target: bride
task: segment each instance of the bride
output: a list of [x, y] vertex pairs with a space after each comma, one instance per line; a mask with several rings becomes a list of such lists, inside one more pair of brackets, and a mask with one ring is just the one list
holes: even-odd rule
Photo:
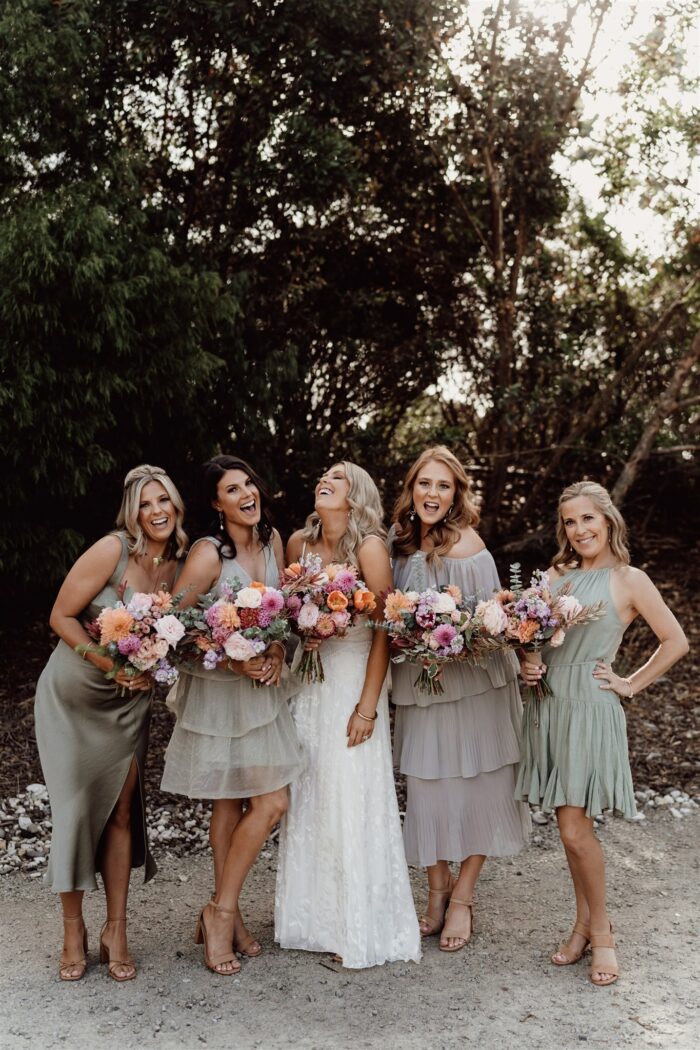
[[[325, 683], [304, 685], [291, 703], [298, 734], [308, 758], [308, 769], [290, 786], [290, 804], [281, 829], [275, 909], [275, 937], [281, 947], [335, 953], [347, 968], [362, 968], [397, 960], [420, 960], [420, 936], [414, 909], [402, 839], [392, 766], [387, 695], [385, 683], [389, 655], [387, 636], [361, 622], [344, 636], [322, 642]], [[291, 536], [287, 549], [289, 563], [311, 553], [320, 556], [324, 565], [332, 561], [355, 564], [369, 589], [377, 596], [392, 587], [390, 563], [383, 539], [382, 510], [378, 489], [365, 470], [345, 461], [328, 469], [315, 488], [315, 510], [303, 528]]]

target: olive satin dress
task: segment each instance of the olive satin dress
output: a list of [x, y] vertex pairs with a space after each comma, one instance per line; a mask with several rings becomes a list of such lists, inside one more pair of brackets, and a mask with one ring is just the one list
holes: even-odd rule
[[[60, 639], [37, 683], [35, 707], [36, 736], [42, 769], [50, 800], [53, 829], [46, 883], [55, 892], [97, 889], [98, 852], [101, 836], [126, 780], [133, 758], [137, 761], [139, 776], [132, 800], [132, 867], [144, 866], [144, 881], [151, 879], [157, 869], [149, 850], [145, 818], [144, 773], [153, 690], [122, 696], [122, 689]], [[124, 579], [128, 556], [126, 535], [118, 533], [123, 549], [112, 577], [79, 617], [84, 624], [95, 619], [104, 607], [113, 605], [120, 599], [116, 591]]]

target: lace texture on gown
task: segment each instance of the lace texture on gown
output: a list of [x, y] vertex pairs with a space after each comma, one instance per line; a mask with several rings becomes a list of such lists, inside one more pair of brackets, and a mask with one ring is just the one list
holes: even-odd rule
[[282, 947], [339, 953], [348, 968], [368, 967], [395, 960], [418, 961], [421, 953], [419, 931], [409, 882], [393, 776], [386, 687], [382, 690], [372, 739], [354, 748], [347, 748], [346, 726], [362, 690], [372, 636], [369, 626], [353, 627], [345, 638], [325, 641], [321, 650], [326, 682], [304, 686], [291, 702], [292, 713], [309, 766], [290, 787], [290, 806], [281, 828], [275, 911], [275, 938]]

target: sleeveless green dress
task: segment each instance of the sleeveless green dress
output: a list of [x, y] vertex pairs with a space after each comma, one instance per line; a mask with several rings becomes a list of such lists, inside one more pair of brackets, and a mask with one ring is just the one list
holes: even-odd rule
[[523, 723], [523, 751], [516, 784], [516, 798], [539, 806], [548, 812], [564, 804], [584, 808], [587, 816], [592, 817], [610, 809], [632, 818], [636, 810], [628, 752], [625, 714], [618, 693], [601, 689], [592, 673], [598, 660], [613, 663], [625, 630], [615, 610], [610, 591], [610, 568], [588, 570], [574, 569], [553, 584], [554, 592], [569, 582], [572, 594], [584, 605], [606, 601], [606, 613], [601, 619], [581, 627], [573, 627], [567, 634], [561, 647], [544, 649], [543, 658], [548, 668], [546, 677], [554, 695], [539, 701], [539, 719], [535, 719], [532, 703], [526, 705]]
[[[123, 697], [121, 689], [60, 639], [37, 683], [35, 706], [35, 727], [40, 760], [50, 800], [53, 829], [46, 883], [57, 893], [96, 889], [97, 854], [101, 836], [121, 791], [134, 757], [140, 774], [132, 802], [132, 867], [145, 866], [144, 881], [148, 881], [157, 870], [149, 849], [145, 818], [144, 773], [153, 691], [142, 691]], [[123, 548], [114, 575], [78, 618], [84, 623], [94, 621], [105, 606], [112, 606], [119, 600], [117, 589], [123, 581], [129, 553], [125, 534], [118, 533]], [[127, 588], [124, 598], [128, 601], [132, 589]]]

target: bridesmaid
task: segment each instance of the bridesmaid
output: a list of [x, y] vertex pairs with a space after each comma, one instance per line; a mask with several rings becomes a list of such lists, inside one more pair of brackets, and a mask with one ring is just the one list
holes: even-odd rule
[[[576, 903], [576, 920], [568, 940], [550, 958], [555, 965], [568, 965], [579, 961], [590, 943], [592, 954], [590, 981], [599, 986], [614, 984], [619, 974], [612, 931], [606, 905], [605, 868], [601, 846], [594, 832], [593, 818], [609, 808], [631, 817], [636, 813], [628, 753], [625, 715], [620, 699], [631, 699], [654, 682], [689, 650], [684, 632], [646, 573], [630, 566], [626, 525], [606, 490], [595, 482], [582, 481], [565, 488], [559, 499], [557, 526], [559, 549], [548, 572], [555, 591], [565, 584], [583, 605], [603, 600], [608, 604], [604, 618], [567, 634], [561, 647], [547, 651], [548, 668], [522, 662], [522, 677], [531, 685], [546, 671], [553, 695], [539, 702], [538, 726], [529, 705], [524, 718], [524, 747], [515, 796], [555, 812], [572, 879]], [[642, 667], [624, 679], [611, 669], [626, 627], [640, 615], [659, 639], [659, 647]]]
[[53, 833], [46, 881], [61, 897], [64, 925], [64, 942], [59, 971], [61, 981], [79, 980], [86, 972], [87, 934], [82, 915], [83, 892], [97, 888], [95, 873], [101, 872], [105, 890], [107, 918], [100, 937], [100, 960], [109, 962], [108, 974], [118, 982], [135, 978], [136, 969], [127, 949], [126, 914], [130, 869], [144, 865], [146, 882], [157, 870], [149, 851], [145, 820], [144, 773], [151, 705], [150, 679], [145, 675], [129, 678], [120, 671], [112, 681], [104, 676], [114, 666], [109, 658], [90, 650], [79, 656], [74, 647], [92, 642], [84, 626], [118, 600], [117, 587], [126, 582], [125, 601], [132, 591], [152, 592], [164, 585], [171, 591], [188, 541], [183, 529], [184, 505], [172, 481], [162, 469], [144, 464], [127, 473], [116, 532], [103, 537], [79, 558], [62, 584], [49, 621], [60, 640], [38, 680], [35, 707], [36, 733], [41, 763], [51, 803]]
[[[307, 769], [292, 787], [289, 810], [281, 828], [275, 911], [275, 936], [281, 947], [333, 953], [346, 968], [363, 968], [398, 960], [419, 961], [420, 942], [402, 840], [392, 766], [387, 691], [388, 644], [386, 635], [360, 622], [341, 637], [331, 637], [320, 643], [326, 682], [303, 685], [292, 704], [295, 723], [309, 760]], [[384, 538], [382, 503], [373, 480], [361, 467], [347, 461], [333, 465], [316, 484], [315, 509], [303, 529], [293, 534], [287, 546], [290, 563], [311, 552], [324, 563], [352, 563], [373, 594], [379, 595], [391, 586], [391, 571]], [[381, 616], [379, 600], [374, 615]]]
[[[396, 705], [395, 754], [398, 766], [407, 779], [407, 805], [404, 834], [408, 863], [427, 867], [429, 890], [428, 907], [419, 924], [423, 937], [441, 933], [439, 948], [447, 953], [462, 950], [472, 937], [474, 889], [486, 857], [516, 854], [525, 846], [530, 823], [526, 806], [513, 801], [522, 708], [518, 691], [516, 661], [507, 655], [494, 654], [483, 668], [457, 662], [445, 665], [442, 672], [443, 695], [427, 696], [414, 685], [418, 669], [409, 663], [394, 665], [392, 699]], [[466, 472], [455, 456], [443, 445], [426, 449], [408, 471], [394, 511], [394, 523], [389, 537], [394, 561], [394, 584], [398, 589], [420, 591], [443, 584], [454, 584], [473, 602], [490, 596], [500, 586], [494, 561], [474, 527], [479, 519]], [[447, 863], [458, 862], [461, 870], [454, 881]]]
[[[287, 704], [291, 690], [289, 680], [281, 684], [285, 646], [275, 642], [264, 654], [246, 662], [228, 661], [228, 667], [209, 671], [192, 667], [182, 670], [171, 701], [178, 718], [166, 754], [162, 789], [192, 798], [214, 800], [209, 834], [214, 864], [214, 895], [202, 910], [194, 939], [203, 944], [205, 965], [214, 972], [228, 977], [241, 969], [236, 952], [251, 957], [261, 954], [261, 946], [246, 929], [239, 908], [239, 896], [246, 877], [268, 835], [287, 809], [288, 787], [305, 765]], [[181, 607], [194, 604], [200, 595], [211, 592], [217, 596], [224, 581], [258, 581], [276, 587], [283, 564], [283, 549], [279, 534], [272, 527], [266, 507], [267, 496], [257, 474], [240, 458], [220, 454], [204, 465], [205, 502], [218, 513], [214, 532], [193, 544], [179, 582], [179, 590], [186, 592]], [[255, 689], [254, 680], [270, 688]]]

